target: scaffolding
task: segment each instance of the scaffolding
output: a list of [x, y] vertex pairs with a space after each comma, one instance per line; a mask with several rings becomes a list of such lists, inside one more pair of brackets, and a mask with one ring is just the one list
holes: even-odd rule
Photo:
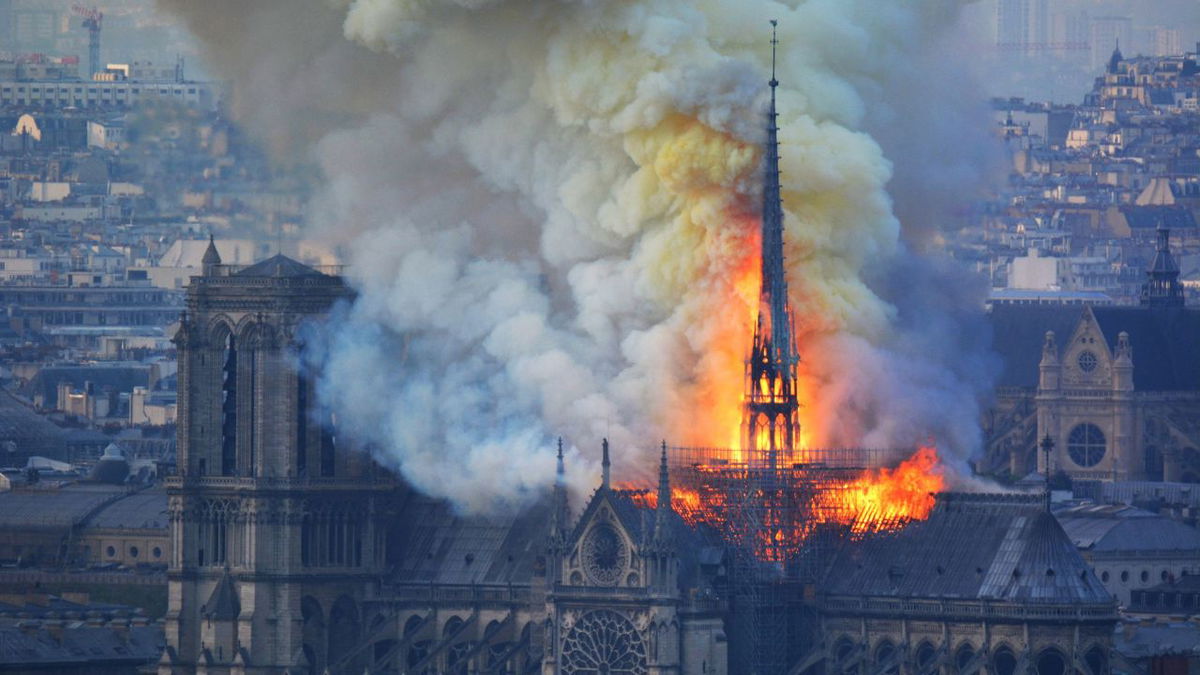
[[845, 508], [844, 492], [868, 470], [888, 465], [896, 458], [907, 456], [912, 450], [825, 449], [799, 450], [784, 456], [772, 451], [676, 447], [669, 452], [674, 507], [688, 522], [709, 524], [721, 534], [731, 555], [727, 593], [733, 638], [729, 644], [737, 651], [729, 656], [736, 672], [757, 675], [784, 674], [797, 657], [796, 646], [813, 636], [812, 626], [806, 625], [805, 599], [825, 573], [840, 543], [864, 533]]

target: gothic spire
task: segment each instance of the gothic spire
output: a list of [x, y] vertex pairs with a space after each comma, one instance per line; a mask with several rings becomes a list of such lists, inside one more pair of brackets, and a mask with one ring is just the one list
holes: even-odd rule
[[557, 460], [556, 475], [553, 493], [551, 519], [551, 537], [560, 537], [567, 524], [567, 507], [563, 447], [562, 437], [559, 437], [557, 443]]
[[1178, 279], [1181, 270], [1170, 252], [1170, 231], [1161, 219], [1156, 229], [1156, 253], [1151, 265], [1147, 272], [1147, 279], [1143, 285], [1140, 298], [1142, 306], [1159, 307], [1182, 307], [1184, 303], [1183, 289]]
[[602, 488], [606, 490], [610, 488], [611, 470], [611, 464], [610, 460], [608, 439], [604, 438], [602, 442]]
[[214, 236], [210, 233], [208, 245], [201, 259], [203, 274], [208, 277], [216, 265], [220, 265], [222, 261], [215, 244]]
[[790, 363], [795, 361], [790, 321], [787, 315], [787, 299], [788, 295], [783, 254], [783, 221], [776, 98], [776, 91], [779, 83], [776, 76], [777, 21], [772, 20], [772, 74], [769, 83], [771, 92], [767, 121], [767, 130], [764, 158], [764, 173], [761, 232], [762, 303], [768, 314], [773, 354], [781, 363]]
[[776, 31], [777, 22], [772, 20], [772, 72], [770, 82], [770, 96], [763, 156], [763, 183], [761, 225], [761, 284], [759, 305], [751, 351], [746, 363], [746, 386], [743, 411], [743, 447], [754, 452], [748, 456], [754, 460], [764, 459], [773, 466], [781, 454], [786, 460], [799, 441], [798, 403], [796, 389], [796, 367], [799, 362], [790, 312], [783, 251], [783, 214], [780, 177], [777, 102], [776, 49], [778, 42]]
[[671, 492], [667, 459], [667, 447], [664, 439], [661, 446], [661, 451], [655, 521], [655, 538], [661, 541], [666, 540], [669, 536], [669, 515], [672, 509]]

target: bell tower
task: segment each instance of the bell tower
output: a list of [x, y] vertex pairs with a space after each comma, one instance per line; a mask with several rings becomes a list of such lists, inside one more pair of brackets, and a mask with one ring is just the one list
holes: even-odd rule
[[178, 334], [179, 386], [177, 473], [167, 479], [171, 544], [168, 572], [167, 646], [159, 666], [159, 673], [320, 673], [327, 667], [354, 667], [354, 648], [362, 634], [361, 600], [372, 592], [384, 564], [383, 510], [393, 485], [390, 477], [339, 435], [334, 416], [317, 409], [313, 375], [299, 368], [305, 325], [319, 323], [335, 303], [353, 298], [343, 281], [280, 255], [246, 268], [224, 265], [212, 243], [204, 257], [203, 274], [191, 278]]

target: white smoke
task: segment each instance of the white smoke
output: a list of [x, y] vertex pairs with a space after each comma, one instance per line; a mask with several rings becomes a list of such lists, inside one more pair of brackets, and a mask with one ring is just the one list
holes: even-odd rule
[[[767, 18], [780, 20], [779, 99], [789, 275], [810, 394], [805, 414], [816, 442], [904, 446], [932, 438], [960, 459], [979, 449], [978, 396], [989, 387], [985, 342], [972, 327], [981, 297], [954, 270], [915, 255], [945, 223], [940, 220], [976, 186], [987, 158], [963, 153], [977, 141], [959, 60], [943, 37], [953, 30], [958, 2], [881, 3], [876, 0], [625, 0], [264, 0], [260, 2], [160, 0], [212, 46], [211, 58], [236, 84], [235, 110], [286, 160], [310, 152], [325, 178], [310, 211], [313, 230], [346, 246], [359, 299], [326, 338], [322, 395], [340, 419], [419, 489], [473, 510], [520, 503], [553, 479], [553, 436], [571, 443], [571, 481], [582, 491], [596, 482], [599, 438], [611, 438], [617, 477], [648, 476], [657, 439], [701, 441], [727, 422], [710, 411], [714, 369], [740, 384], [740, 355], [728, 346], [729, 325], [745, 321], [747, 301], [735, 278], [753, 244], [769, 48]], [[915, 219], [903, 231], [896, 213]]]

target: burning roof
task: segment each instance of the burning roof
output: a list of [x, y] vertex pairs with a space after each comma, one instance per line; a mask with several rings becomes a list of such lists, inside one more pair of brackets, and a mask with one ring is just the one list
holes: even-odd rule
[[947, 598], [1035, 604], [1060, 604], [1094, 609], [1102, 613], [1114, 611], [1113, 599], [1094, 575], [1054, 517], [1046, 511], [1040, 495], [942, 493], [927, 520], [912, 523], [890, 534], [865, 538], [844, 547], [837, 555], [824, 585], [829, 596], [862, 596], [908, 598]]

